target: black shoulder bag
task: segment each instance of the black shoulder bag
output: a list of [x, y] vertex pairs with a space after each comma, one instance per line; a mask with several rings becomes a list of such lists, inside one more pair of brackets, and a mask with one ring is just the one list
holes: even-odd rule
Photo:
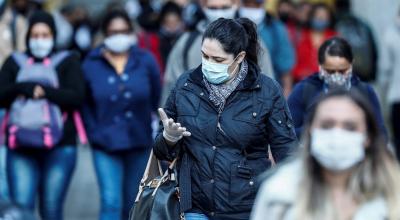
[[158, 161], [152, 150], [145, 170], [145, 171], [139, 187], [139, 191], [135, 201], [134, 207], [132, 209], [130, 215], [129, 220], [184, 220], [184, 215], [180, 212], [179, 195], [179, 190], [177, 177], [176, 164], [178, 157], [173, 160], [167, 169], [163, 174], [159, 159]]

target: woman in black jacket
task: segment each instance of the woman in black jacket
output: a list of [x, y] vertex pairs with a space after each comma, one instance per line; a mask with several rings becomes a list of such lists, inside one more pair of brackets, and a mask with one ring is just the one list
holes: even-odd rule
[[209, 25], [203, 36], [202, 51], [202, 65], [182, 75], [170, 95], [164, 109], [159, 109], [160, 116], [163, 126], [157, 138], [153, 148], [157, 157], [161, 159], [172, 160], [179, 155], [178, 169], [181, 194], [181, 211], [185, 213], [186, 219], [248, 219], [258, 186], [257, 176], [272, 166], [267, 155], [269, 145], [272, 155], [276, 162], [280, 162], [288, 156], [293, 149], [296, 139], [291, 117], [280, 87], [277, 82], [260, 73], [257, 60], [257, 53], [259, 49], [255, 24], [246, 18], [234, 19], [225, 19], [221, 18]]
[[[36, 12], [30, 19], [26, 41], [28, 50], [24, 53], [14, 53], [6, 60], [0, 71], [0, 107], [6, 109], [10, 116], [6, 123], [7, 135], [7, 172], [11, 201], [20, 206], [34, 211], [36, 198], [36, 194], [39, 193], [41, 219], [50, 219], [61, 220], [63, 203], [72, 175], [75, 165], [77, 153], [76, 144], [76, 132], [72, 115], [73, 111], [79, 108], [84, 99], [84, 81], [78, 57], [66, 52], [55, 52], [54, 47], [56, 33], [54, 21], [51, 15], [45, 12]], [[48, 103], [47, 107], [50, 112], [42, 115], [48, 114], [49, 120], [52, 124], [47, 127], [40, 127], [34, 130], [35, 134], [43, 128], [50, 130], [50, 135], [46, 136], [48, 131], [43, 130], [44, 137], [43, 146], [33, 144], [28, 146], [22, 139], [29, 141], [34, 141], [27, 133], [17, 133], [16, 138], [12, 139], [11, 127], [21, 125], [14, 122], [22, 119], [12, 118], [17, 108], [15, 104], [15, 103], [35, 103], [43, 101]], [[25, 119], [40, 120], [37, 116], [40, 109], [29, 111]], [[53, 135], [56, 130], [51, 127], [56, 121], [63, 126], [58, 133], [60, 138], [56, 140]], [[55, 76], [52, 81], [46, 78], [50, 75]], [[34, 135], [40, 140], [42, 134]], [[27, 76], [27, 80], [20, 79]], [[25, 109], [26, 105], [18, 109]], [[55, 115], [56, 108], [59, 114]]]

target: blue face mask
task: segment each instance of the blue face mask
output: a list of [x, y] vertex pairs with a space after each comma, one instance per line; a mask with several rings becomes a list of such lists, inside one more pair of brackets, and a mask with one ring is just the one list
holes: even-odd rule
[[[203, 58], [202, 59], [202, 71], [204, 76], [207, 80], [208, 81], [213, 84], [221, 84], [228, 81], [230, 79], [230, 75], [228, 71], [229, 66], [234, 62], [234, 61], [230, 64], [223, 64], [210, 62]], [[236, 66], [235, 70], [238, 67]], [[233, 72], [235, 71], [234, 69]]]
[[319, 31], [323, 31], [329, 27], [329, 22], [321, 20], [314, 19], [313, 21], [312, 19], [311, 25], [313, 29]]

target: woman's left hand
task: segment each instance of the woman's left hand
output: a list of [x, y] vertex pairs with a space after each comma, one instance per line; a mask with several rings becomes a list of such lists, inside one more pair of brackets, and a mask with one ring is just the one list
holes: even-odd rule
[[45, 92], [43, 88], [40, 85], [36, 85], [34, 88], [33, 93], [33, 98], [35, 99], [39, 99], [44, 97], [45, 96]]

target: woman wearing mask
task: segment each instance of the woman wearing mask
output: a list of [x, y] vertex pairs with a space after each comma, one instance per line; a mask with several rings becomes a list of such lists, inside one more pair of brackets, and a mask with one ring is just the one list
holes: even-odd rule
[[331, 11], [327, 5], [321, 3], [314, 5], [312, 10], [310, 13], [310, 20], [309, 18], [310, 25], [310, 29], [305, 31], [302, 37], [302, 39], [298, 39], [298, 43], [296, 45], [297, 62], [293, 71], [294, 81], [298, 82], [303, 79], [315, 72], [318, 71], [318, 61], [317, 63], [318, 50], [322, 43], [333, 36], [338, 34], [332, 29], [334, 21], [333, 15]]
[[[37, 192], [39, 192], [40, 212], [42, 219], [51, 219], [58, 220], [62, 219], [62, 209], [64, 200], [76, 162], [76, 132], [73, 122], [72, 111], [79, 108], [84, 99], [84, 85], [78, 57], [66, 52], [55, 52], [54, 47], [57, 33], [52, 15], [44, 12], [37, 12], [29, 19], [29, 27], [26, 39], [27, 49], [26, 53], [15, 53], [6, 60], [0, 72], [0, 105], [8, 110], [9, 118], [3, 128], [7, 128], [7, 145], [9, 149], [7, 155], [7, 171], [11, 200], [22, 207], [34, 210]], [[46, 103], [46, 109], [50, 110], [48, 122], [52, 126], [56, 124], [53, 119], [57, 118], [62, 130], [47, 127], [33, 128], [27, 132], [26, 124], [35, 124], [42, 119], [40, 114], [44, 112], [42, 108], [30, 109], [26, 106], [37, 106], [38, 103]], [[35, 135], [43, 129], [43, 140], [35, 138], [42, 135]], [[38, 143], [32, 142], [38, 139]]]
[[354, 74], [352, 70], [353, 60], [353, 55], [351, 47], [346, 40], [338, 37], [335, 37], [324, 42], [319, 49], [318, 55], [319, 71], [299, 82], [295, 87], [287, 102], [292, 113], [297, 136], [301, 136], [305, 120], [307, 118], [309, 110], [314, 104], [317, 97], [322, 93], [326, 93], [331, 90], [336, 89], [357, 90], [367, 97], [373, 107], [375, 118], [377, 119], [380, 131], [382, 134], [387, 135], [384, 123], [379, 101], [373, 88], [366, 83], [361, 81], [358, 76]]
[[176, 4], [172, 2], [167, 2], [161, 10], [160, 15], [160, 24], [161, 28], [158, 34], [160, 39], [160, 51], [164, 66], [168, 59], [169, 54], [173, 47], [176, 42], [183, 33], [185, 29], [184, 23], [182, 17], [182, 9]]
[[158, 158], [171, 161], [178, 156], [178, 168], [181, 197], [180, 201], [181, 211], [185, 213], [185, 219], [248, 219], [258, 185], [256, 176], [272, 166], [267, 155], [267, 146], [270, 145], [275, 161], [280, 162], [288, 156], [296, 142], [296, 137], [293, 129], [291, 117], [281, 90], [277, 82], [262, 74], [258, 66], [257, 54], [259, 50], [256, 28], [255, 24], [246, 18], [234, 19], [228, 19], [220, 18], [209, 25], [204, 33], [201, 50], [202, 56], [202, 64], [195, 69], [182, 75], [170, 95], [164, 109], [159, 109], [160, 116], [163, 127], [157, 137], [153, 149], [155, 154]]
[[400, 170], [395, 158], [389, 151], [382, 139], [373, 113], [367, 101], [359, 93], [342, 90], [335, 90], [317, 101], [314, 109], [310, 112], [310, 116], [303, 140], [303, 151], [292, 161], [278, 168], [266, 181], [262, 186], [257, 197], [251, 220], [269, 219], [275, 220], [310, 219], [324, 219], [328, 220], [345, 219], [363, 220], [365, 219], [382, 220], [386, 219], [395, 220], [400, 218], [398, 207], [400, 203]]
[[101, 203], [100, 220], [107, 220], [128, 219], [129, 210], [133, 205], [139, 183], [144, 170], [152, 142], [151, 113], [157, 109], [160, 93], [160, 74], [155, 60], [150, 53], [141, 49], [136, 46], [132, 25], [126, 12], [112, 9], [105, 17], [102, 27], [105, 38], [104, 43], [89, 53], [83, 64], [83, 68], [88, 90], [88, 98], [87, 103], [84, 107], [84, 116], [92, 148], [95, 169], [100, 189]]

